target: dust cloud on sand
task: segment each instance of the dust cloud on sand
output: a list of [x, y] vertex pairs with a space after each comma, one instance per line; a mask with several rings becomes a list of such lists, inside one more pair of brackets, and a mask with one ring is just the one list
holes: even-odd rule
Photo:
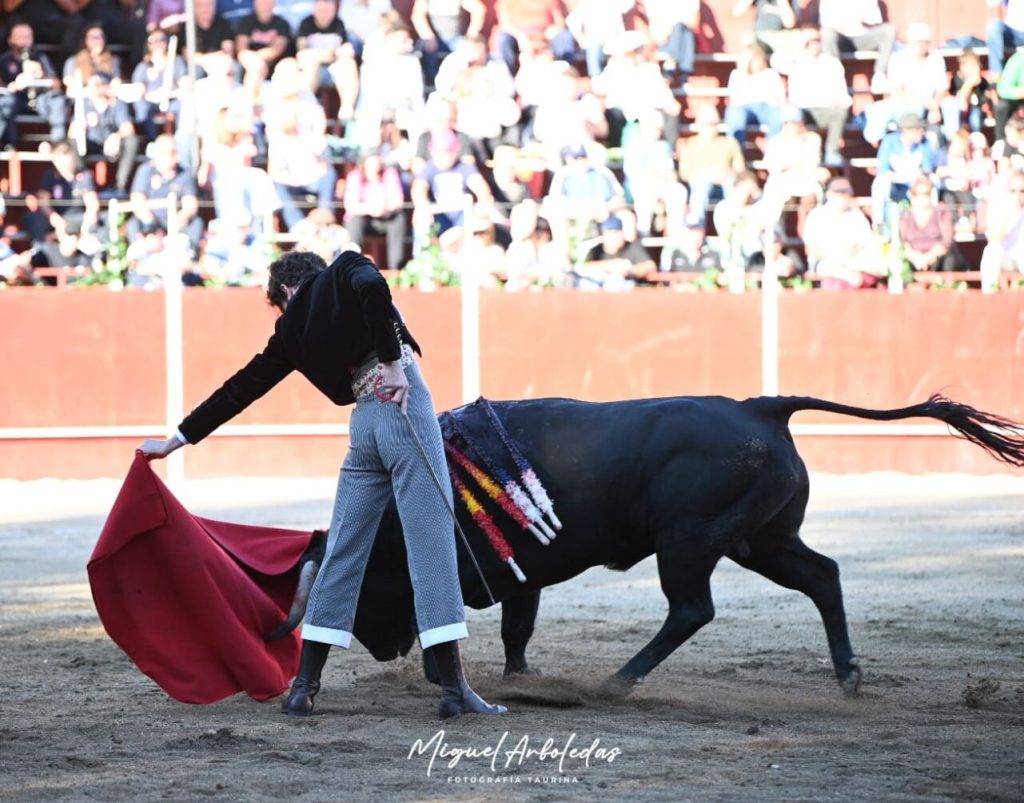
[[[498, 609], [469, 612], [468, 670], [478, 692], [513, 709], [502, 719], [471, 717], [441, 724], [434, 718], [437, 692], [422, 679], [417, 648], [404, 660], [379, 665], [360, 647], [331, 654], [314, 718], [294, 721], [280, 715], [277, 701], [260, 704], [241, 696], [205, 708], [175, 703], [140, 672], [103, 632], [90, 598], [84, 567], [119, 483], [0, 483], [0, 800], [420, 801], [425, 800], [951, 800], [1020, 801], [1024, 786], [1024, 478], [878, 475], [814, 478], [804, 540], [840, 562], [852, 637], [866, 674], [860, 698], [845, 699], [834, 679], [819, 618], [810, 601], [723, 561], [713, 578], [717, 617], [624, 700], [603, 694], [600, 683], [657, 632], [665, 610], [653, 559], [620, 574], [598, 568], [545, 593], [529, 658], [544, 674], [503, 684]], [[227, 520], [311, 529], [326, 524], [334, 482], [223, 482], [189, 483], [179, 494], [194, 512]]]

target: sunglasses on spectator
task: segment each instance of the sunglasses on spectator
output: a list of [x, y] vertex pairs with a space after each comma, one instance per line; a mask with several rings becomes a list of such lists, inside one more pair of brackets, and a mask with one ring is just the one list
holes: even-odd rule
[[147, 41], [150, 43], [166, 43], [167, 39], [164, 35], [157, 35], [148, 37]]

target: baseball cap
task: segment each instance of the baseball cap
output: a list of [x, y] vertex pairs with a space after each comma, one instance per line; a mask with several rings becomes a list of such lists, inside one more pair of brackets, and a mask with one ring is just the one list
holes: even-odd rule
[[623, 231], [623, 222], [618, 216], [612, 216], [602, 222], [600, 228], [602, 232], [609, 231]]
[[804, 119], [802, 110], [797, 106], [792, 104], [788, 104], [781, 109], [780, 118], [783, 123], [794, 122], [803, 122]]

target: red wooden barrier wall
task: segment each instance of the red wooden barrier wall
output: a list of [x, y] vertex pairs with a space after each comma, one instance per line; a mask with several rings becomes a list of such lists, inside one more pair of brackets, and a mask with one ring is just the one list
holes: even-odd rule
[[[481, 298], [481, 392], [494, 399], [562, 395], [599, 401], [646, 396], [714, 393], [742, 397], [761, 391], [760, 296], [641, 290], [620, 295], [564, 291], [516, 294], [484, 292]], [[893, 407], [918, 402], [937, 390], [974, 405], [1024, 421], [1024, 294], [910, 293], [782, 294], [779, 366], [780, 393], [821, 396], [870, 407]], [[153, 435], [164, 435], [165, 406], [162, 294], [97, 290], [39, 291], [27, 289], [0, 292], [0, 326], [6, 346], [0, 381], [0, 428], [157, 425]], [[274, 320], [257, 290], [185, 291], [185, 405], [194, 405], [262, 346]], [[945, 436], [802, 436], [797, 440], [812, 470], [858, 472], [871, 470], [997, 472], [1004, 469], [976, 448]], [[340, 437], [224, 437], [186, 450], [186, 475], [331, 475], [339, 468], [346, 447]], [[0, 440], [0, 478], [122, 476], [139, 437], [118, 439]], [[459, 291], [396, 293], [398, 302], [426, 351], [423, 367], [440, 410], [462, 402]], [[298, 377], [291, 377], [233, 422], [239, 424], [345, 423], [349, 412], [324, 401]], [[796, 423], [858, 423], [853, 419], [801, 413]]]

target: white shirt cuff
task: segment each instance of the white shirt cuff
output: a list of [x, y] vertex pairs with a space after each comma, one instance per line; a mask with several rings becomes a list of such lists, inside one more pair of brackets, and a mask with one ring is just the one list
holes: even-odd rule
[[189, 442], [181, 432], [179, 429], [174, 432], [174, 437], [178, 439], [178, 440], [182, 446], [189, 445]]

